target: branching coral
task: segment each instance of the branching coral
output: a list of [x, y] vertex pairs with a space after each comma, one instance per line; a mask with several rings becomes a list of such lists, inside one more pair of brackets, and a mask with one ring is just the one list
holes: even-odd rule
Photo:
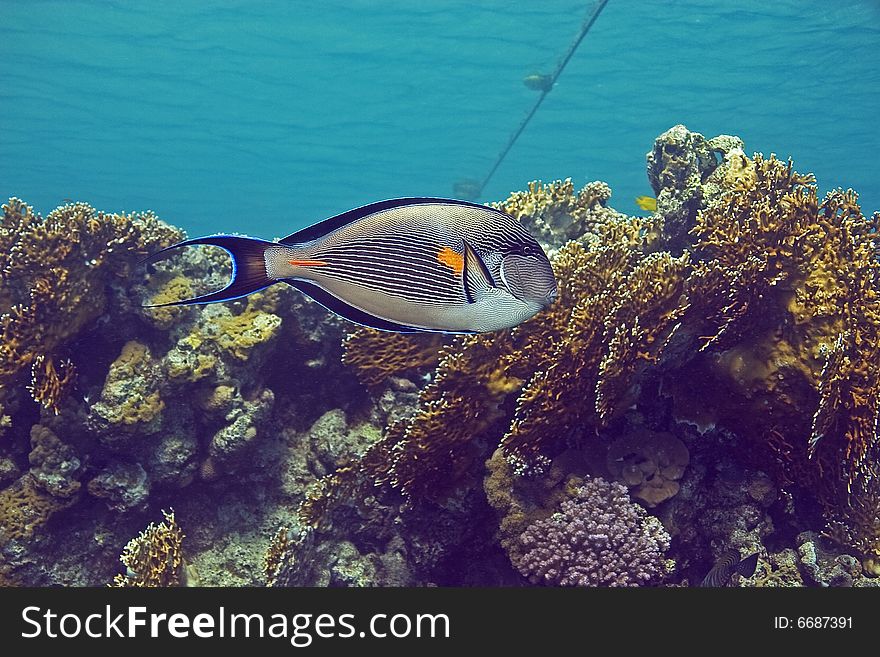
[[[423, 391], [416, 415], [387, 429], [385, 435], [360, 458], [319, 484], [303, 507], [303, 517], [313, 523], [342, 498], [367, 498], [379, 488], [398, 488], [408, 497], [437, 499], [450, 493], [478, 459], [484, 459], [498, 441], [520, 473], [534, 472], [574, 438], [590, 439], [628, 408], [639, 405], [647, 382], [674, 400], [676, 418], [701, 426], [721, 424], [756, 442], [753, 457], [778, 473], [781, 481], [807, 481], [829, 520], [829, 531], [871, 558], [880, 554], [877, 513], [880, 502], [880, 479], [877, 475], [880, 319], [877, 258], [880, 215], [864, 219], [852, 192], [832, 192], [820, 204], [812, 179], [773, 157], [746, 158], [733, 138], [702, 142], [696, 156], [661, 149], [660, 155], [684, 164], [657, 169], [657, 186], [678, 185], [683, 174], [694, 188], [675, 215], [675, 245], [684, 246], [681, 256], [655, 250], [655, 225], [607, 211], [592, 215], [589, 233], [563, 247], [551, 258], [561, 291], [556, 304], [516, 329], [495, 335], [462, 338], [444, 350], [432, 383]], [[552, 225], [573, 225], [580, 206], [568, 183], [514, 195], [503, 208], [522, 215], [525, 223], [552, 215]], [[720, 166], [713, 152], [726, 155]], [[690, 220], [690, 245], [685, 241]]]
[[607, 221], [609, 217], [624, 217], [609, 207], [607, 203], [611, 196], [611, 189], [606, 183], [599, 181], [589, 183], [576, 193], [571, 178], [564, 181], [555, 181], [547, 184], [537, 181], [530, 182], [526, 192], [513, 192], [507, 200], [493, 205], [521, 221], [542, 241], [556, 247], [595, 229], [596, 225]]
[[43, 219], [19, 199], [12, 198], [4, 207], [0, 224], [0, 389], [9, 384], [22, 370], [33, 368], [32, 389], [35, 399], [50, 408], [55, 408], [72, 381], [72, 367], [52, 364], [66, 362], [57, 358], [69, 340], [101, 315], [107, 304], [107, 282], [114, 277], [125, 275], [145, 252], [166, 246], [180, 238], [182, 233], [161, 222], [150, 213], [136, 215], [104, 214], [83, 203], [65, 205], [54, 210]]
[[439, 357], [440, 348], [444, 342], [444, 337], [440, 334], [399, 334], [360, 327], [347, 334], [344, 343], [344, 363], [354, 368], [360, 381], [369, 388], [376, 389], [383, 385], [390, 376], [405, 376], [436, 367]]
[[152, 523], [142, 532], [124, 547], [120, 560], [126, 567], [127, 571], [125, 575], [119, 574], [115, 576], [112, 586], [119, 587], [165, 587], [178, 586], [185, 582], [185, 567], [181, 549], [184, 535], [177, 523], [173, 512], [163, 512], [165, 520], [157, 525]]
[[530, 525], [520, 536], [520, 555], [513, 557], [516, 568], [536, 584], [567, 586], [638, 586], [658, 583], [669, 570], [663, 555], [670, 545], [670, 537], [656, 518], [647, 515], [643, 509], [630, 501], [623, 485], [595, 478], [588, 480], [576, 490], [573, 498], [563, 502], [558, 513]]

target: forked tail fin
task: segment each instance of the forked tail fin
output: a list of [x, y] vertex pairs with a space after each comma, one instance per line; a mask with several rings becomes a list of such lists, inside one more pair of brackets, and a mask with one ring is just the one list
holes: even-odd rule
[[233, 264], [232, 279], [226, 287], [218, 291], [193, 298], [159, 304], [145, 304], [144, 307], [158, 307], [197, 304], [225, 301], [245, 296], [268, 286], [278, 281], [269, 277], [266, 266], [265, 253], [267, 249], [276, 245], [276, 243], [253, 238], [225, 235], [217, 235], [187, 240], [163, 249], [145, 259], [142, 264], [147, 264], [167, 257], [168, 252], [181, 247], [200, 245], [216, 246], [224, 249], [231, 255]]

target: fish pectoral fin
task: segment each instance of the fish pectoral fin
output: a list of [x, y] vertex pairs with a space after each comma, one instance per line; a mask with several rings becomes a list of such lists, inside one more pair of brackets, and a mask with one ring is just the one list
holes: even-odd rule
[[743, 577], [748, 578], [752, 577], [756, 572], [759, 554], [757, 552], [748, 556], [740, 561], [736, 569], [738, 573]]
[[464, 291], [468, 303], [475, 303], [477, 295], [497, 286], [488, 268], [483, 260], [475, 250], [470, 246], [466, 240], [463, 240], [464, 247], [464, 251], [462, 271], [462, 279]]

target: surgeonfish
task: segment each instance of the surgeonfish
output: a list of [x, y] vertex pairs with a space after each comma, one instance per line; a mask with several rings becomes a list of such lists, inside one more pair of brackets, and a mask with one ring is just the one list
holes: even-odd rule
[[699, 586], [704, 587], [724, 587], [730, 584], [731, 577], [735, 574], [748, 578], [754, 575], [757, 567], [758, 553], [754, 553], [740, 560], [740, 552], [734, 548], [722, 554]]
[[232, 279], [224, 289], [193, 298], [148, 307], [209, 303], [239, 298], [281, 281], [293, 286], [338, 315], [362, 325], [387, 331], [472, 333], [493, 331], [517, 326], [554, 301], [558, 288], [549, 260], [539, 244], [516, 219], [499, 210], [470, 202], [438, 198], [400, 198], [373, 203], [329, 218], [275, 242], [241, 236], [218, 235], [188, 239], [148, 257], [147, 262], [163, 258], [169, 251], [185, 246], [210, 245], [223, 248], [233, 257]]
[[651, 212], [655, 212], [657, 209], [657, 203], [656, 198], [649, 196], [639, 196], [635, 198], [635, 203], [643, 210]]

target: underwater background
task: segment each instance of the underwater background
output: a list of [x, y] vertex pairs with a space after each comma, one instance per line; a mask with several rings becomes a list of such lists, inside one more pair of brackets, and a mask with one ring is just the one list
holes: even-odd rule
[[[524, 76], [551, 71], [573, 41], [592, 3], [562, 0], [534, 3], [498, 1], [374, 2], [56, 2], [3, 0], [4, 52], [0, 65], [5, 100], [0, 106], [0, 193], [24, 197], [44, 214], [67, 198], [106, 208], [152, 211], [192, 233], [235, 231], [275, 237], [372, 200], [401, 196], [452, 196], [456, 181], [483, 177], [538, 94], [523, 84]], [[641, 158], [654, 137], [678, 122], [705, 134], [737, 134], [754, 150], [792, 157], [818, 177], [823, 190], [838, 186], [858, 189], [865, 208], [880, 209], [880, 137], [874, 117], [880, 104], [880, 4], [874, 0], [805, 1], [611, 0], [524, 134], [482, 194], [481, 201], [499, 199], [533, 179], [605, 180], [613, 187], [616, 206], [633, 211], [632, 198], [649, 193]]]
[[[880, 582], [880, 169], [875, 113], [880, 103], [880, 2], [644, 1], [514, 3], [0, 2], [4, 39], [0, 119], [0, 258], [0, 586], [126, 586], [879, 586]], [[457, 196], [476, 186], [479, 199], [515, 217], [541, 244], [559, 287], [554, 302], [513, 329], [472, 335], [402, 334], [357, 327], [283, 283], [225, 303], [149, 308], [222, 288], [230, 278], [230, 259], [217, 249], [190, 248], [144, 267], [142, 259], [189, 236], [227, 231], [277, 237], [356, 206], [394, 196]], [[491, 179], [479, 190], [595, 6], [603, 11]], [[437, 261], [454, 269], [453, 253], [441, 248]]]

